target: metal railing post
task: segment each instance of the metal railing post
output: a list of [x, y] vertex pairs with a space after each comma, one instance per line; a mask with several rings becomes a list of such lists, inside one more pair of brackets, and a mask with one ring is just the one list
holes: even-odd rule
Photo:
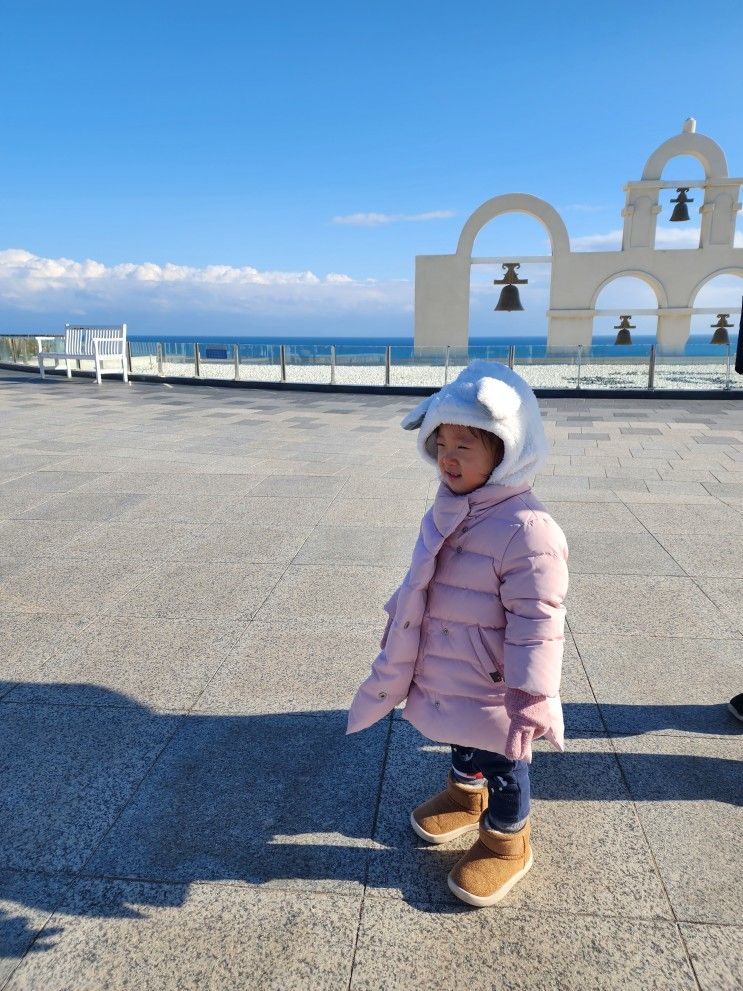
[[234, 376], [235, 381], [240, 381], [240, 365], [239, 344], [233, 344], [233, 354]]
[[655, 366], [656, 362], [656, 346], [652, 345], [650, 350], [649, 361], [648, 388], [650, 390], [654, 389]]
[[14, 337], [10, 337], [11, 355], [13, 363], [17, 363], [17, 351], [16, 340]]
[[582, 362], [582, 345], [577, 345], [577, 383], [576, 388], [580, 389], [581, 368]]
[[727, 346], [726, 363], [726, 368], [725, 389], [728, 390], [731, 388], [731, 347], [729, 341]]
[[[132, 374], [132, 363], [131, 342], [127, 340], [126, 345], [127, 374], [130, 375]], [[80, 368], [80, 363], [78, 360], [78, 368]]]
[[200, 347], [197, 341], [194, 346], [194, 369], [195, 377], [197, 378], [201, 377], [201, 368], [200, 351]]
[[515, 345], [509, 345], [508, 360], [508, 365], [509, 369], [513, 369], [515, 361]]
[[159, 376], [163, 376], [163, 351], [161, 342], [157, 342], [156, 345], [157, 367], [157, 372]]
[[336, 347], [334, 344], [330, 346], [330, 383], [335, 385], [336, 379]]
[[448, 377], [450, 356], [450, 346], [448, 345], [446, 346], [445, 357], [444, 380], [444, 385], [446, 385], [448, 381]]
[[387, 345], [385, 349], [385, 385], [388, 386], [390, 385], [391, 357], [391, 346]]
[[281, 343], [280, 348], [280, 353], [281, 381], [286, 383], [286, 366], [285, 345]]

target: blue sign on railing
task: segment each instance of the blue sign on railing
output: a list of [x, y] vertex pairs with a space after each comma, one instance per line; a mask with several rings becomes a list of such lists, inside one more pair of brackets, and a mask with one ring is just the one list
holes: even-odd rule
[[212, 359], [226, 359], [228, 356], [226, 346], [212, 347], [207, 346], [205, 349], [205, 357], [207, 360]]

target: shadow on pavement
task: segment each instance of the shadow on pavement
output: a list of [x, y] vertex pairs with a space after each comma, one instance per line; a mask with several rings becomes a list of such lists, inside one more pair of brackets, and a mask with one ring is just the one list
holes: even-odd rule
[[[361, 734], [345, 737], [345, 710], [242, 716], [158, 713], [114, 692], [85, 685], [87, 705], [13, 704], [11, 692], [0, 707], [0, 897], [11, 904], [0, 916], [0, 957], [21, 955], [51, 912], [64, 900], [64, 912], [105, 917], [135, 915], [121, 886], [80, 881], [87, 877], [151, 882], [137, 886], [144, 904], [183, 904], [190, 882], [219, 881], [352, 894], [366, 884], [402, 885], [402, 897], [414, 900], [392, 863], [418, 844], [405, 825], [409, 809], [441, 786], [448, 757], [402, 722], [390, 740], [390, 719]], [[669, 753], [622, 752], [618, 759], [600, 734], [571, 732], [599, 743], [564, 753], [540, 751], [534, 759], [533, 792], [535, 799], [584, 802], [639, 801], [713, 801], [740, 805], [739, 763], [732, 759]], [[607, 725], [626, 723], [647, 730], [687, 731], [708, 724], [715, 733], [721, 724], [717, 706], [602, 706]], [[581, 726], [593, 704], [566, 704], [567, 723]], [[456, 854], [442, 849], [426, 853], [447, 870]], [[36, 952], [50, 948], [53, 926], [31, 948]], [[391, 809], [402, 795], [409, 807]], [[27, 919], [17, 907], [34, 911]]]

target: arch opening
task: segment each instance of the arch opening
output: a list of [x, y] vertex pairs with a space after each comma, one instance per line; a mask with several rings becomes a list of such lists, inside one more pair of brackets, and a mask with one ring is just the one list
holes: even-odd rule
[[[657, 249], [696, 249], [700, 247], [701, 231], [701, 215], [699, 211], [704, 199], [704, 188], [692, 186], [686, 195], [692, 200], [688, 203], [689, 221], [674, 222], [670, 220], [675, 204], [671, 201], [679, 195], [675, 189], [664, 188], [659, 191], [658, 201], [661, 211], [657, 216], [655, 245]], [[695, 155], [674, 155], [664, 164], [661, 179], [678, 181], [680, 186], [684, 186], [684, 181], [703, 181], [705, 177], [704, 165]]]
[[[607, 309], [618, 310], [632, 317], [631, 324], [635, 326], [631, 331], [633, 344], [653, 344], [656, 338], [658, 318], [654, 315], [642, 315], [637, 312], [641, 310], [654, 310], [664, 305], [665, 294], [661, 285], [651, 275], [635, 273], [619, 273], [604, 282], [598, 289], [594, 297], [593, 307], [597, 310]], [[596, 345], [608, 345], [613, 343], [617, 333], [616, 325], [620, 323], [618, 315], [598, 314], [593, 319], [592, 341]]]
[[716, 321], [718, 313], [731, 313], [729, 320], [734, 326], [728, 331], [732, 347], [736, 346], [743, 289], [743, 268], [713, 274], [696, 287], [690, 299], [689, 305], [693, 308], [706, 308], [713, 309], [715, 313], [705, 314], [693, 314], [691, 318], [691, 326], [690, 343], [708, 343], [713, 333], [712, 326]]
[[[549, 304], [551, 264], [540, 262], [522, 262], [516, 273], [520, 279], [527, 279], [529, 283], [518, 287], [524, 311], [495, 311], [502, 287], [492, 283], [505, 275], [501, 262], [490, 264], [472, 264], [470, 274], [469, 339], [502, 338], [512, 342], [513, 338], [537, 336], [541, 338], [547, 335], [546, 312]], [[493, 258], [518, 260], [523, 255], [545, 256], [550, 254], [550, 243], [548, 233], [539, 219], [520, 211], [509, 211], [498, 215], [484, 225], [476, 235], [472, 251], [472, 258]]]

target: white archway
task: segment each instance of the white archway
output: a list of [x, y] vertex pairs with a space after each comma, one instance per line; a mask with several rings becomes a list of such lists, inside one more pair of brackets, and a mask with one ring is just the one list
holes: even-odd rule
[[725, 155], [721, 147], [707, 136], [691, 131], [684, 131], [661, 144], [652, 154], [647, 161], [642, 174], [642, 181], [660, 180], [663, 169], [669, 160], [678, 156], [690, 156], [698, 160], [703, 166], [706, 178], [727, 178], [728, 168]]
[[654, 276], [647, 272], [639, 270], [624, 270], [613, 273], [602, 281], [598, 286], [593, 294], [590, 304], [591, 309], [595, 309], [598, 298], [603, 290], [618, 279], [625, 278], [635, 278], [640, 280], [649, 286], [655, 294], [658, 308], [665, 308], [668, 304], [668, 299], [666, 291], [662, 283]]
[[[743, 279], [743, 266], [739, 267], [727, 267], [711, 273], [703, 278], [696, 286], [691, 293], [689, 297], [688, 304], [689, 308], [693, 308], [697, 297], [700, 291], [710, 282], [718, 277], [728, 275], [737, 276]], [[743, 295], [743, 283], [740, 288]]]
[[471, 258], [474, 241], [477, 235], [485, 225], [500, 215], [517, 212], [524, 213], [541, 222], [549, 236], [553, 255], [560, 253], [570, 253], [570, 247], [568, 231], [559, 213], [547, 202], [529, 194], [507, 194], [494, 197], [484, 203], [468, 218], [461, 232], [456, 251], [457, 256]]

